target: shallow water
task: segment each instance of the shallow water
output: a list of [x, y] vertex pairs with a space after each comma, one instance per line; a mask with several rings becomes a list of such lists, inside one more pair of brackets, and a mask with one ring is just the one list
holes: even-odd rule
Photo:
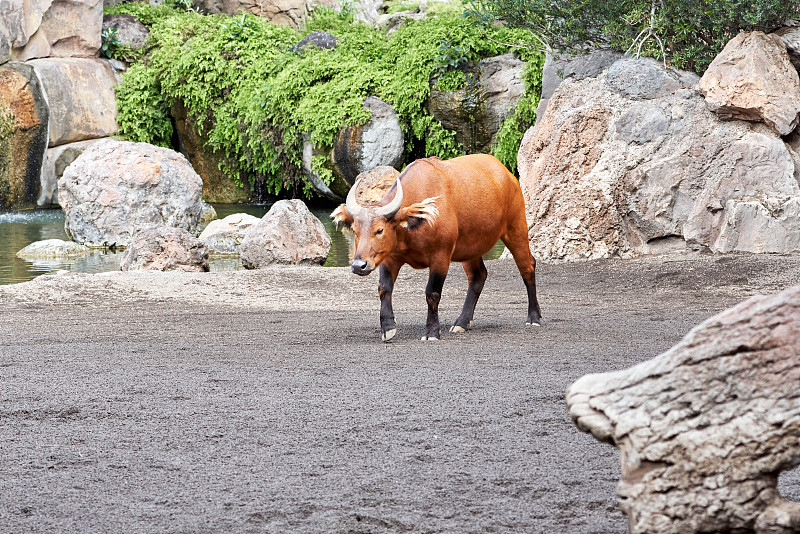
[[[48, 239], [68, 239], [64, 230], [64, 212], [57, 210], [31, 210], [15, 212], [0, 212], [0, 285], [18, 283], [33, 279], [38, 276], [63, 270], [86, 273], [95, 273], [119, 270], [120, 253], [100, 250], [79, 258], [36, 260], [23, 260], [15, 256], [17, 252], [32, 242]], [[352, 234], [343, 232], [335, 227], [329, 216], [332, 209], [328, 207], [312, 207], [310, 211], [321, 220], [332, 240], [332, 245], [325, 266], [346, 266], [350, 264], [349, 251], [353, 241]], [[223, 204], [214, 206], [219, 219], [234, 213], [247, 213], [261, 218], [268, 210], [270, 206], [262, 205]], [[243, 268], [238, 258], [211, 256], [210, 261], [211, 271], [225, 271], [238, 270]], [[504, 249], [501, 242], [484, 257], [491, 259], [498, 257]]]

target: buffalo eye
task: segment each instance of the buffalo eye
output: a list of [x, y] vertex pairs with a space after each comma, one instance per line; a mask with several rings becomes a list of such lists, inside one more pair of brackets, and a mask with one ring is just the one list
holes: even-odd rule
[[383, 228], [379, 228], [381, 229], [377, 229], [374, 234], [376, 236], [381, 235], [383, 232]]

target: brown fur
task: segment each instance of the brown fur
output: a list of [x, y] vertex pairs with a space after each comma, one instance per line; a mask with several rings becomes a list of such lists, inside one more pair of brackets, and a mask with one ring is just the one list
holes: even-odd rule
[[[426, 268], [444, 278], [452, 261], [462, 262], [468, 276], [482, 265], [481, 256], [489, 251], [500, 238], [509, 248], [527, 285], [535, 285], [535, 262], [529, 250], [524, 200], [518, 181], [497, 159], [490, 155], [476, 154], [443, 161], [437, 158], [428, 158], [412, 162], [400, 176], [403, 189], [402, 208], [389, 220], [366, 209], [354, 218], [348, 213], [344, 204], [338, 207], [332, 215], [336, 221], [351, 226], [356, 236], [355, 260], [367, 261], [366, 275], [378, 266], [385, 266], [394, 282], [401, 266], [407, 264], [416, 269]], [[393, 187], [378, 205], [385, 205], [394, 198], [397, 187]]]

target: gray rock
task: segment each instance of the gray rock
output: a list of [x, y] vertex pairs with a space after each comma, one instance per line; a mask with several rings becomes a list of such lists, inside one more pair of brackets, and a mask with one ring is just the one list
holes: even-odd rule
[[243, 266], [248, 269], [256, 269], [275, 264], [296, 265], [305, 265], [324, 264], [331, 246], [331, 241], [323, 225], [308, 209], [301, 200], [282, 200], [275, 203], [270, 210], [258, 223], [251, 227], [240, 246], [240, 256]]
[[72, 258], [90, 254], [92, 249], [84, 245], [70, 241], [66, 241], [58, 239], [47, 239], [49, 240], [37, 241], [30, 244], [21, 250], [17, 252], [16, 256], [22, 259], [30, 260], [62, 258]]
[[182, 228], [194, 233], [198, 225], [204, 208], [201, 199], [202, 181], [183, 155], [171, 150], [142, 143], [132, 143], [106, 139], [97, 142], [82, 153], [65, 171], [58, 183], [58, 199], [65, 213], [65, 229], [73, 240], [93, 247], [126, 246], [130, 244], [135, 233], [154, 224]]
[[239, 254], [239, 248], [241, 243], [252, 226], [258, 223], [260, 219], [254, 216], [243, 213], [228, 215], [224, 219], [212, 221], [203, 231], [198, 238], [205, 243], [212, 254], [233, 255]]
[[116, 35], [121, 44], [135, 49], [139, 49], [145, 46], [149, 31], [135, 16], [127, 14], [119, 14], [117, 15], [104, 15], [102, 22], [102, 31], [116, 29], [117, 31]]
[[204, 243], [184, 229], [171, 227], [153, 226], [139, 231], [133, 236], [133, 240], [123, 253], [120, 260], [120, 270], [125, 271], [137, 270], [162, 271], [209, 272], [208, 249]]
[[338, 45], [338, 37], [326, 32], [312, 32], [304, 38], [292, 48], [292, 51], [298, 51], [303, 49], [308, 46], [315, 47], [321, 49], [335, 49]]
[[632, 99], [651, 99], [668, 94], [682, 87], [681, 78], [677, 73], [665, 68], [655, 60], [649, 59], [642, 59], [624, 58], [615, 62], [608, 70], [606, 77], [607, 84], [615, 90]]
[[620, 117], [615, 123], [618, 136], [628, 143], [634, 143], [641, 144], [646, 143], [663, 136], [668, 132], [670, 119], [664, 113], [660, 108], [649, 103], [642, 102], [633, 106]]
[[[380, 166], [389, 166], [398, 168], [402, 165], [405, 149], [404, 135], [396, 113], [390, 105], [375, 97], [367, 97], [363, 107], [371, 112], [371, 118], [366, 124], [347, 127], [340, 132], [332, 149], [328, 150], [324, 147], [315, 147], [306, 136], [304, 140], [302, 165], [304, 174], [317, 192], [333, 200], [341, 201], [355, 182], [356, 177], [361, 173]], [[316, 156], [326, 157], [326, 167], [332, 171], [334, 177], [332, 183], [326, 185], [312, 168], [312, 159]]]
[[84, 150], [96, 142], [96, 140], [89, 140], [87, 141], [81, 141], [47, 149], [44, 164], [41, 171], [41, 187], [39, 197], [37, 201], [37, 206], [53, 206], [58, 205], [58, 189], [57, 191], [58, 180], [69, 165], [82, 154]]
[[541, 119], [546, 109], [548, 101], [562, 81], [567, 78], [576, 81], [591, 77], [595, 77], [606, 70], [609, 66], [622, 57], [621, 53], [604, 50], [599, 50], [584, 55], [574, 56], [566, 54], [556, 57], [551, 53], [546, 54], [542, 75], [542, 91], [540, 100], [536, 110], [536, 116], [537, 122]]
[[[537, 256], [554, 262], [692, 250], [770, 252], [796, 252], [800, 224], [795, 205], [799, 196], [800, 156], [765, 125], [732, 121], [724, 122], [708, 109], [701, 95], [694, 89], [667, 90], [677, 81], [691, 78], [677, 71], [664, 76], [667, 85], [661, 89], [653, 86], [649, 94], [661, 95], [645, 100], [611, 88], [605, 74], [579, 81], [565, 80], [553, 95], [543, 118], [525, 134], [518, 156], [520, 182], [527, 201], [531, 246]], [[640, 60], [643, 74], [662, 68], [650, 60]], [[636, 62], [626, 58], [626, 70], [633, 71]]]
[[626, 370], [583, 376], [568, 389], [566, 399], [571, 417], [578, 428], [620, 449], [621, 481], [618, 487], [621, 509], [628, 515], [630, 533], [676, 534], [714, 532], [790, 533], [800, 531], [800, 504], [783, 500], [777, 488], [778, 474], [800, 465], [800, 388], [800, 285], [774, 296], [755, 296], [731, 309], [714, 316], [692, 330], [678, 345], [657, 357]]

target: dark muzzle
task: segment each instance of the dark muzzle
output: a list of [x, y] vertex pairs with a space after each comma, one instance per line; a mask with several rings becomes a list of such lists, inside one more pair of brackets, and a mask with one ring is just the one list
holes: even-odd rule
[[352, 272], [358, 275], [364, 276], [369, 274], [373, 269], [370, 269], [367, 261], [360, 259], [356, 259], [351, 263]]

